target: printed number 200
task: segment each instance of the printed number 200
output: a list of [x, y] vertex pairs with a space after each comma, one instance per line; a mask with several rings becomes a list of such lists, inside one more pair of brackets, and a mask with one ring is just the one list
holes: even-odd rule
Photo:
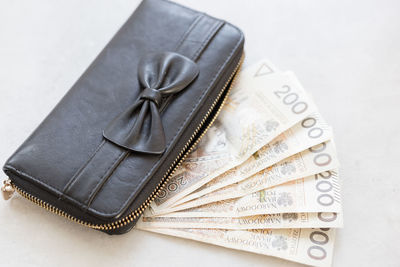
[[296, 114], [300, 114], [306, 111], [308, 107], [307, 103], [303, 101], [298, 101], [299, 99], [299, 95], [295, 92], [291, 92], [291, 88], [287, 85], [283, 85], [281, 89], [279, 90], [274, 91], [274, 93], [278, 98], [282, 99], [282, 102], [286, 105], [290, 106], [291, 107], [291, 111]]

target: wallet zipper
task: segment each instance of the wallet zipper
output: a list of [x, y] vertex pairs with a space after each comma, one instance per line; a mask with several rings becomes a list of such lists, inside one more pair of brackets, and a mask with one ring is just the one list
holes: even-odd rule
[[[3, 197], [6, 201], [12, 196], [15, 191], [23, 197], [29, 200], [39, 206], [51, 212], [77, 223], [93, 229], [106, 231], [113, 230], [123, 227], [140, 217], [144, 211], [156, 197], [159, 192], [163, 189], [171, 177], [184, 160], [185, 158], [199, 142], [213, 123], [217, 117], [225, 103], [230, 91], [234, 84], [239, 71], [244, 59], [244, 53], [242, 53], [241, 57], [223, 88], [219, 93], [204, 117], [183, 148], [173, 162], [159, 183], [147, 199], [142, 203], [140, 207], [133, 211], [125, 217], [114, 222], [103, 224], [95, 224], [81, 220], [50, 204], [27, 192], [13, 183], [9, 178], [3, 181], [3, 185], [1, 189]], [[223, 94], [227, 90], [228, 90], [225, 95], [223, 101], [217, 109], [212, 119], [197, 139], [194, 142], [194, 139], [209, 117], [216, 107], [215, 106], [218, 102]], [[229, 87], [227, 86], [231, 83]]]

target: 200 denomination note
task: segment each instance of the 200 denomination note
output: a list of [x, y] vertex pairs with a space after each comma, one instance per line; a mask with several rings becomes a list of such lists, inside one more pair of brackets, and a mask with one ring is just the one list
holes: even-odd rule
[[277, 257], [309, 265], [318, 266], [330, 266], [332, 261], [335, 236], [335, 230], [331, 228], [325, 228], [303, 229], [299, 228], [281, 229], [238, 230], [210, 229], [198, 229], [178, 228], [174, 229], [158, 228], [141, 228], [139, 223], [138, 228], [144, 230], [174, 236], [208, 243], [234, 249], [260, 254]]
[[220, 175], [194, 192], [176, 202], [173, 206], [176, 206], [183, 203], [202, 196], [216, 190], [243, 180], [272, 165], [281, 160], [315, 145], [319, 144], [332, 138], [332, 130], [318, 113], [314, 113], [280, 135], [259, 150], [243, 163], [240, 165]]
[[327, 171], [325, 172], [299, 179], [274, 187], [255, 192], [241, 197], [227, 200], [214, 202], [209, 204], [180, 211], [156, 216], [163, 217], [237, 217], [281, 213], [319, 212], [332, 212], [341, 213], [342, 209], [341, 205], [340, 184], [339, 178], [336, 171]]
[[[200, 146], [201, 151], [207, 151], [201, 147], [210, 147], [207, 140], [211, 140], [216, 145], [223, 147], [222, 151], [223, 156], [221, 162], [213, 167], [205, 167], [206, 164], [196, 164], [203, 159], [193, 161], [193, 157], [189, 157], [190, 161], [188, 169], [180, 170], [174, 175], [160, 192], [151, 206], [153, 210], [158, 211], [169, 206], [224, 172], [242, 163], [258, 150], [272, 140], [278, 135], [317, 110], [315, 106], [293, 74], [289, 73], [276, 73], [268, 75], [254, 76], [250, 77], [246, 74], [240, 76], [224, 108], [217, 119], [214, 132], [223, 137], [221, 142], [216, 143], [212, 138], [208, 138]], [[215, 146], [210, 151], [216, 151]]]
[[[285, 183], [289, 181], [323, 172], [332, 169], [337, 168], [339, 164], [336, 155], [336, 151], [333, 142], [329, 141], [312, 147], [306, 150], [291, 156], [272, 166], [240, 182], [230, 185], [188, 202], [175, 206], [156, 211], [152, 211], [154, 215], [164, 214], [199, 206], [209, 203], [244, 196], [263, 189]], [[206, 185], [212, 186], [212, 181]]]
[[343, 227], [343, 217], [342, 213], [326, 212], [310, 213], [306, 213], [283, 213], [260, 215], [233, 218], [231, 217], [148, 217], [145, 213], [140, 220], [140, 224], [142, 228], [205, 228], [228, 229], [238, 230], [253, 229], [269, 229], [292, 228], [312, 228], [316, 227], [331, 228]]

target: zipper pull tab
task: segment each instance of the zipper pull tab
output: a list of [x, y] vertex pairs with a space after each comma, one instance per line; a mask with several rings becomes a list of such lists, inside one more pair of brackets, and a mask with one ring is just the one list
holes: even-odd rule
[[3, 181], [3, 186], [1, 187], [2, 195], [4, 200], [9, 200], [12, 196], [15, 191], [14, 186], [12, 184], [10, 179], [7, 179]]

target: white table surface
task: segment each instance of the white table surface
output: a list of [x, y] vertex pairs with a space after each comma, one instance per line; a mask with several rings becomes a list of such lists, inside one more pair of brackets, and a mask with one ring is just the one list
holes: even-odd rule
[[[341, 166], [343, 189], [345, 228], [338, 231], [333, 266], [400, 266], [400, 177], [399, 173], [400, 155], [400, 1], [353, 1], [311, 1], [262, 0], [254, 1], [206, 0], [178, 0], [183, 4], [227, 20], [239, 26], [246, 35], [246, 65], [266, 56], [283, 70], [293, 70], [314, 98], [326, 120], [333, 125]], [[0, 162], [4, 163], [7, 158], [40, 122], [71, 86], [136, 7], [139, 1], [123, 0], [66, 0], [62, 1], [46, 0], [0, 0]], [[298, 266], [298, 264], [278, 259], [135, 230], [123, 236], [111, 236], [81, 227], [31, 204], [20, 197], [14, 197], [10, 202], [0, 201], [0, 266]]]

